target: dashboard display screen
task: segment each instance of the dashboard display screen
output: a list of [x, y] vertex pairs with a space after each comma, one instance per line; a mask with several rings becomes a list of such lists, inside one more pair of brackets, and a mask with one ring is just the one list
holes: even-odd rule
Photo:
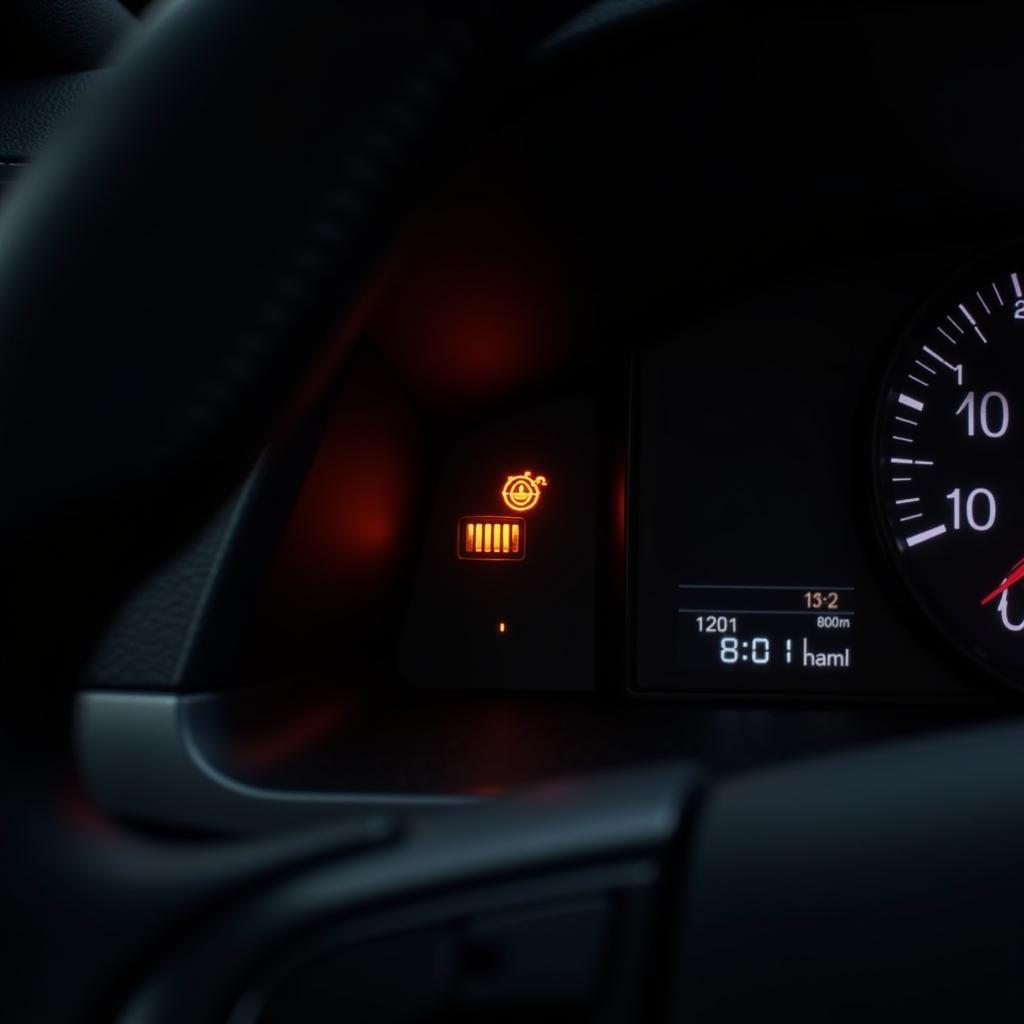
[[709, 670], [782, 669], [789, 671], [840, 671], [852, 668], [855, 645], [854, 586], [804, 588], [798, 585], [743, 585], [683, 583], [679, 585], [678, 632], [678, 661], [681, 668], [698, 667]]
[[637, 355], [630, 457], [630, 492], [633, 685], [638, 691], [722, 694], [807, 693], [829, 695], [951, 692], [956, 686], [939, 653], [918, 640], [901, 617], [898, 586], [891, 583], [870, 514], [868, 478], [870, 419], [863, 410], [879, 386], [880, 358], [892, 342], [866, 302], [863, 324], [856, 315], [839, 322], [827, 312], [835, 300], [824, 286], [796, 297], [783, 293], [688, 331], [687, 338]]

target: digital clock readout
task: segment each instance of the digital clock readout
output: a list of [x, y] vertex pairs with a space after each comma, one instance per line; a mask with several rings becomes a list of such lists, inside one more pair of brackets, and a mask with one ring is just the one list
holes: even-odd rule
[[678, 648], [680, 668], [689, 669], [812, 671], [845, 671], [853, 666], [854, 587], [740, 586], [681, 584], [679, 590], [685, 602], [679, 609]]

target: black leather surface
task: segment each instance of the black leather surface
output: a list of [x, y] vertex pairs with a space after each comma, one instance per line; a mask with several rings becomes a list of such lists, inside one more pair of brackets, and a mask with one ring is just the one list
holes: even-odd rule
[[82, 680], [82, 686], [102, 688], [174, 689], [183, 684], [202, 618], [227, 545], [230, 541], [234, 509], [228, 508], [218, 515], [165, 566], [160, 567], [141, 586], [131, 593], [113, 615], [90, 659]]
[[110, 57], [112, 49], [135, 27], [135, 19], [118, 0], [5, 0], [0, 7], [0, 67], [5, 78], [20, 75], [49, 75], [95, 68], [103, 65]]
[[102, 78], [103, 71], [95, 71], [0, 82], [0, 164], [23, 164], [37, 155], [60, 121], [77, 107], [90, 88]]

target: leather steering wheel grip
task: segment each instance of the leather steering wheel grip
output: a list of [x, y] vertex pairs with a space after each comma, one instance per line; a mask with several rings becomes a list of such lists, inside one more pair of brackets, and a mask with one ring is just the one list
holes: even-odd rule
[[522, 3], [290, 0], [179, 0], [160, 9], [127, 44], [117, 63], [10, 196], [0, 220], [0, 455], [6, 498], [0, 505], [0, 560], [7, 613], [25, 618], [33, 580], [59, 575], [68, 608], [81, 610], [84, 592], [96, 609], [198, 525], [257, 456], [297, 394], [306, 394], [351, 336], [352, 311], [454, 133], [451, 127], [481, 105], [530, 43], [582, 4], [562, 1]]

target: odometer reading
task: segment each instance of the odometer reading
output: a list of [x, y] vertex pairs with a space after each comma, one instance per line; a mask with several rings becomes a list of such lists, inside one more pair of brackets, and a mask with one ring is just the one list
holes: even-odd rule
[[683, 604], [678, 608], [678, 660], [681, 667], [719, 670], [786, 671], [848, 670], [852, 667], [854, 587], [810, 588], [791, 585], [757, 585], [689, 584], [678, 585]]
[[1019, 682], [1024, 680], [1024, 587], [1016, 586], [1024, 577], [1024, 477], [1024, 289], [1020, 270], [1005, 265], [966, 274], [929, 302], [901, 343], [888, 376], [878, 419], [875, 466], [885, 534], [915, 596], [943, 632], [971, 655]]

